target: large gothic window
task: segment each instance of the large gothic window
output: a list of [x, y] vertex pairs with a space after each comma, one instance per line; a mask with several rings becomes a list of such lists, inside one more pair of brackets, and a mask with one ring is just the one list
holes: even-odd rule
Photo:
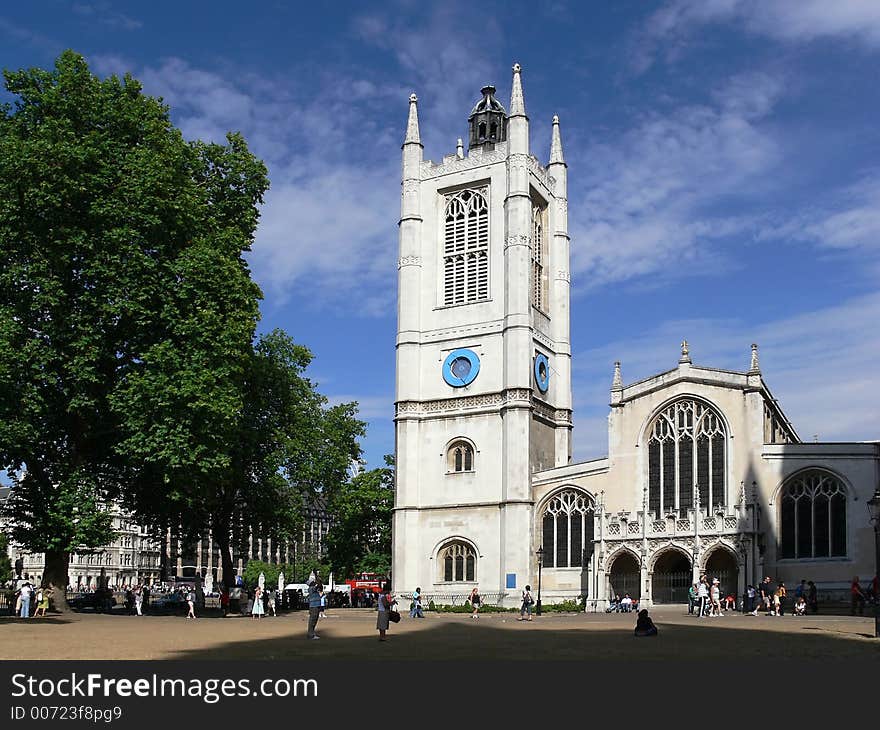
[[649, 430], [648, 452], [649, 511], [659, 515], [674, 512], [681, 512], [694, 507], [694, 486], [699, 488], [700, 510], [707, 513], [726, 503], [725, 474], [725, 451], [726, 435], [721, 417], [715, 410], [698, 400], [684, 399], [672, 403], [657, 415]]
[[476, 554], [472, 546], [466, 543], [458, 541], [447, 545], [439, 552], [438, 559], [441, 571], [441, 579], [446, 582], [471, 582], [475, 581]]
[[474, 470], [474, 450], [471, 444], [465, 441], [455, 441], [449, 448], [447, 454], [447, 470], [450, 473], [467, 472]]
[[547, 298], [544, 269], [546, 262], [546, 242], [545, 209], [534, 205], [532, 215], [533, 220], [531, 262], [532, 305], [543, 312], [547, 310]]
[[781, 541], [780, 558], [806, 558], [841, 557], [846, 555], [846, 490], [841, 481], [833, 475], [822, 471], [814, 470], [799, 474], [783, 487], [781, 498], [780, 533]]
[[487, 188], [479, 190], [464, 190], [446, 198], [443, 261], [444, 292], [443, 305], [463, 304], [487, 299], [489, 295], [488, 280], [489, 264], [489, 215], [487, 197]]
[[565, 489], [552, 497], [547, 503], [542, 516], [542, 541], [544, 566], [549, 568], [574, 567], [582, 567], [588, 564], [593, 552], [594, 503], [590, 497], [582, 492], [572, 489]]

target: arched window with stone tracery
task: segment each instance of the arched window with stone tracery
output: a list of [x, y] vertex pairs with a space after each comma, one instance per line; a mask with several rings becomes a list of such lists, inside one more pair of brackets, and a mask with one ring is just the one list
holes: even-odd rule
[[542, 529], [543, 565], [548, 568], [582, 567], [588, 564], [593, 551], [594, 502], [590, 496], [579, 490], [568, 488], [553, 495], [544, 506], [541, 523]]
[[832, 474], [819, 470], [810, 470], [796, 475], [783, 486], [780, 502], [780, 557], [784, 559], [835, 557], [845, 557], [847, 553], [847, 502], [846, 489], [842, 481]]
[[437, 555], [441, 573], [440, 580], [447, 582], [474, 582], [476, 578], [476, 552], [471, 545], [463, 541], [453, 541], [442, 548]]
[[472, 445], [466, 441], [459, 440], [452, 443], [449, 447], [447, 453], [447, 472], [452, 473], [469, 472], [474, 470], [474, 449]]
[[443, 292], [443, 305], [463, 304], [489, 299], [489, 277], [489, 210], [487, 198], [488, 189], [464, 190], [446, 197], [443, 257]]
[[713, 509], [726, 504], [725, 466], [726, 433], [723, 419], [712, 407], [696, 399], [682, 399], [669, 404], [655, 418], [649, 427], [648, 450], [648, 505], [649, 511], [657, 515], [685, 511], [694, 507], [694, 487], [699, 487], [700, 512], [711, 513]]

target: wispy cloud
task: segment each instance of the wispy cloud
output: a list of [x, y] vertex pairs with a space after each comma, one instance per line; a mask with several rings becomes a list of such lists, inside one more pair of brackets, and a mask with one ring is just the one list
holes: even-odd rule
[[118, 30], [137, 30], [143, 26], [142, 21], [115, 10], [109, 2], [101, 1], [90, 3], [74, 3], [72, 7], [73, 12], [88, 19]]
[[806, 42], [826, 38], [851, 40], [870, 50], [880, 49], [880, 4], [873, 0], [734, 0], [670, 0], [649, 17], [635, 37], [633, 60], [636, 71], [645, 71], [660, 55], [668, 61], [674, 61], [681, 57], [698, 32], [706, 26], [724, 23], [735, 23], [749, 33], [787, 42]]
[[717, 201], [735, 196], [750, 197], [763, 185], [764, 173], [780, 160], [780, 152], [774, 137], [762, 128], [761, 121], [768, 115], [782, 92], [782, 79], [761, 72], [735, 76], [706, 104], [684, 104], [646, 112], [641, 120], [621, 134], [583, 150], [580, 169], [591, 170], [579, 190], [572, 193], [573, 272], [589, 273], [588, 286], [595, 287], [652, 274], [672, 275], [679, 269], [691, 274], [716, 272], [730, 263], [722, 248], [711, 243], [744, 232], [754, 225], [757, 213], [731, 213]]
[[613, 361], [621, 360], [625, 384], [677, 366], [679, 341], [687, 337], [695, 364], [744, 371], [748, 369], [751, 341], [760, 343], [760, 359], [764, 378], [804, 441], [817, 434], [821, 440], [840, 441], [880, 438], [880, 391], [877, 387], [876, 364], [880, 359], [880, 337], [875, 324], [880, 318], [880, 294], [872, 294], [794, 316], [752, 324], [733, 318], [699, 318], [664, 322], [661, 326], [574, 354], [574, 388], [580, 410], [575, 412], [575, 446], [578, 458], [588, 458], [607, 453], [607, 425], [602, 417], [607, 411]]

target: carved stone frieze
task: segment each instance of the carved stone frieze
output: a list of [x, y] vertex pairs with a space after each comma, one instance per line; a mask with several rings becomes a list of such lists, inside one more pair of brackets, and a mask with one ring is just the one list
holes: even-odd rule
[[532, 392], [528, 389], [510, 389], [502, 392], [430, 401], [403, 401], [396, 404], [395, 411], [396, 415], [407, 414], [422, 414], [449, 413], [465, 410], [502, 406], [513, 403], [529, 404]]
[[562, 270], [557, 271], [556, 280], [568, 282], [570, 283], [571, 279], [570, 272]]
[[400, 258], [398, 262], [398, 269], [407, 266], [421, 266], [422, 260], [420, 256], [411, 255], [413, 256], [405, 256]]
[[476, 168], [504, 161], [506, 157], [506, 149], [497, 149], [493, 152], [480, 155], [473, 155], [463, 158], [455, 158], [440, 164], [436, 164], [431, 161], [423, 161], [420, 169], [422, 179], [427, 179], [454, 172]]
[[507, 236], [505, 243], [505, 249], [516, 246], [530, 246], [530, 236], [523, 234], [518, 235], [513, 235]]

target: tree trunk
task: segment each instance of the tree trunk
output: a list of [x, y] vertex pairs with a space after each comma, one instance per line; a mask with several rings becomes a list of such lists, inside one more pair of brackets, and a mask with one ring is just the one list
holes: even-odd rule
[[229, 532], [225, 525], [215, 525], [212, 531], [214, 541], [217, 545], [221, 561], [224, 587], [231, 588], [235, 585], [234, 572], [229, 534]]
[[70, 554], [65, 551], [45, 551], [45, 566], [42, 581], [42, 588], [50, 590], [51, 605], [56, 611], [65, 612], [69, 610], [66, 597], [68, 582], [68, 575]]

